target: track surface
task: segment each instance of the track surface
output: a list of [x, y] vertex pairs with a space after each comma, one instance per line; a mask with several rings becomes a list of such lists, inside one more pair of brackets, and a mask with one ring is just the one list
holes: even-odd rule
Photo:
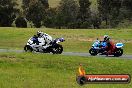
[[[63, 52], [62, 55], [69, 55], [69, 56], [84, 56], [84, 57], [91, 57], [91, 55], [89, 53], [80, 53], [80, 52], [77, 53], [77, 52]], [[17, 52], [17, 53], [23, 53], [24, 51], [23, 50], [0, 49], [0, 52]], [[124, 58], [124, 59], [132, 59], [132, 55], [124, 55], [118, 58]], [[106, 56], [98, 55], [94, 57], [106, 57]], [[113, 56], [109, 56], [109, 57], [113, 57]], [[107, 57], [108, 57], [108, 56]]]

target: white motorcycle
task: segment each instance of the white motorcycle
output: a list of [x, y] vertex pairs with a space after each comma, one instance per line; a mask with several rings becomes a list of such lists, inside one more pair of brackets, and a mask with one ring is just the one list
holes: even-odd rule
[[[65, 41], [64, 38], [57, 38], [52, 41], [50, 45], [51, 46], [48, 46], [45, 50], [45, 47], [44, 49], [42, 44], [41, 48], [39, 47], [34, 46], [33, 43], [34, 45], [33, 41], [33, 37], [31, 37], [28, 41], [26, 45], [24, 47], [24, 51], [27, 52], [36, 52], [47, 53], [60, 54], [63, 52], [63, 48], [62, 45], [58, 44], [61, 42], [64, 42]], [[38, 39], [40, 42], [42, 38], [38, 38]]]

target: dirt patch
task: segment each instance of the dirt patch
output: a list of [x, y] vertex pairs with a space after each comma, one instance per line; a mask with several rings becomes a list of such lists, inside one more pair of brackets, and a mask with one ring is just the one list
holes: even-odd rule
[[[81, 41], [86, 42], [93, 42], [97, 39], [95, 38], [80, 38], [77, 40]], [[127, 43], [132, 43], [132, 40], [118, 40], [112, 39], [113, 42], [118, 43], [116, 42]], [[100, 39], [99, 38], [99, 40], [100, 40]]]
[[16, 58], [17, 57], [13, 56], [1, 55], [0, 56], [1, 59], [5, 59], [16, 60]]
[[84, 39], [85, 38], [82, 39], [80, 38], [77, 40], [85, 42], [91, 42], [96, 40], [94, 38], [90, 38]]

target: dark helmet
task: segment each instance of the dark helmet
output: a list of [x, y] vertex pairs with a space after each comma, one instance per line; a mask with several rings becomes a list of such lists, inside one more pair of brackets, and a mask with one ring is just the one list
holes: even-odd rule
[[43, 32], [39, 31], [37, 31], [37, 36], [39, 37], [43, 35]]
[[110, 38], [108, 35], [104, 35], [104, 41], [108, 41]]
[[58, 39], [62, 42], [66, 40], [63, 38]]

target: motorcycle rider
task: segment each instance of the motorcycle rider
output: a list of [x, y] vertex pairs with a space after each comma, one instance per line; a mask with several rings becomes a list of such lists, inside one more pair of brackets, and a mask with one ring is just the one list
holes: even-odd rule
[[35, 49], [37, 50], [35, 51], [39, 51], [39, 47], [40, 47], [39, 43], [40, 43], [38, 39], [38, 37], [39, 36], [35, 35], [31, 38], [33, 42], [33, 44], [31, 46]]
[[37, 31], [37, 35], [39, 40], [41, 43], [39, 45], [43, 47], [45, 49], [51, 45], [52, 41], [52, 37], [49, 35], [40, 31]]
[[106, 54], [109, 55], [111, 55], [115, 48], [115, 44], [111, 41], [109, 36], [108, 35], [104, 35], [104, 42], [106, 42], [106, 47], [105, 48], [107, 52]]
[[40, 45], [39, 44], [38, 38], [35, 34], [32, 38], [34, 44]]
[[100, 47], [100, 43], [101, 43], [98, 38], [95, 40], [94, 46], [95, 44], [96, 48]]

